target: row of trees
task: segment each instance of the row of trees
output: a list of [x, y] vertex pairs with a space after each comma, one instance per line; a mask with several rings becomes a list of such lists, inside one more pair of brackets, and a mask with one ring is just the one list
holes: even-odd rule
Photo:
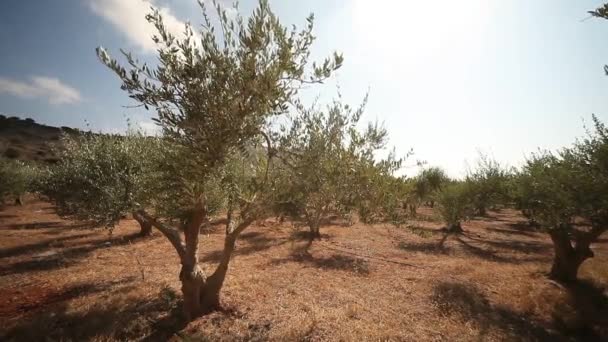
[[[200, 2], [205, 20], [198, 35], [186, 24], [183, 38], [177, 38], [166, 29], [160, 12], [155, 11], [146, 17], [157, 28], [158, 64], [152, 67], [135, 59], [130, 53], [123, 53], [128, 67], [123, 66], [102, 48], [97, 50], [100, 60], [118, 76], [124, 90], [144, 107], [156, 111], [156, 122], [163, 132], [159, 137], [148, 137], [136, 132], [121, 136], [86, 134], [66, 136], [63, 141], [59, 163], [40, 172], [35, 188], [56, 203], [60, 212], [111, 227], [127, 214], [140, 222], [143, 236], [154, 228], [161, 232], [174, 247], [181, 266], [180, 278], [187, 319], [219, 307], [220, 293], [238, 236], [254, 222], [272, 216], [288, 216], [309, 226], [311, 240], [319, 237], [321, 224], [331, 215], [346, 217], [355, 213], [366, 223], [381, 221], [401, 222], [425, 201], [432, 207], [436, 204], [451, 233], [462, 231], [461, 222], [475, 215], [485, 215], [487, 209], [503, 205], [516, 205], [551, 235], [557, 253], [551, 275], [559, 280], [573, 280], [580, 263], [591, 255], [589, 245], [604, 231], [606, 215], [606, 176], [608, 141], [605, 127], [595, 118], [595, 133], [556, 155], [545, 153], [532, 156], [522, 171], [509, 170], [485, 156], [464, 180], [450, 180], [440, 168], [426, 168], [417, 177], [410, 179], [396, 175], [404, 160], [392, 153], [382, 160], [376, 154], [387, 146], [387, 131], [375, 122], [360, 130], [360, 122], [365, 106], [350, 107], [338, 99], [325, 108], [315, 105], [308, 109], [299, 102], [298, 93], [302, 86], [320, 84], [342, 65], [342, 56], [336, 53], [319, 64], [309, 62], [313, 35], [313, 16], [308, 17], [306, 27], [300, 31], [285, 28], [271, 10], [267, 1], [262, 0], [248, 19], [228, 16], [219, 4], [215, 3], [215, 17], [211, 19], [204, 4]], [[225, 217], [224, 249], [218, 266], [208, 275], [198, 261], [200, 232], [212, 217]], [[26, 165], [13, 165], [6, 170], [22, 170]]]
[[449, 181], [438, 194], [439, 211], [448, 225], [448, 232], [462, 232], [461, 221], [477, 215], [484, 215], [487, 208], [494, 206], [510, 206], [520, 209], [529, 220], [531, 226], [550, 235], [554, 249], [554, 261], [549, 275], [554, 279], [566, 282], [576, 281], [579, 267], [586, 260], [594, 255], [590, 247], [608, 228], [608, 135], [608, 129], [597, 117], [593, 115], [593, 128], [589, 130], [586, 137], [577, 141], [572, 145], [555, 153], [544, 151], [531, 155], [520, 170], [508, 169], [487, 158], [481, 158], [477, 169], [469, 174], [463, 181]]

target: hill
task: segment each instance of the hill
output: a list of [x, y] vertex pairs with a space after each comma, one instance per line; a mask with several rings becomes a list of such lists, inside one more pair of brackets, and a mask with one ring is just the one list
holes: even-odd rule
[[61, 138], [62, 134], [76, 132], [76, 130], [68, 127], [56, 127], [40, 124], [29, 118], [23, 119], [16, 117], [8, 117], [4, 115], [0, 115], [0, 156], [12, 159], [27, 160], [47, 162], [56, 162], [56, 157], [53, 151], [53, 147]]

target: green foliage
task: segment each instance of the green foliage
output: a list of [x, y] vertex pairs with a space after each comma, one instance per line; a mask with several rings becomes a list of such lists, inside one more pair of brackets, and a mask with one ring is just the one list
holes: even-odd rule
[[48, 168], [42, 179], [40, 187], [41, 192], [55, 202], [62, 214], [75, 216], [81, 219], [93, 220], [99, 224], [111, 227], [123, 216], [143, 206], [152, 205], [151, 188], [157, 175], [159, 163], [168, 151], [160, 139], [155, 137], [146, 137], [135, 131], [124, 136], [87, 133], [79, 135], [67, 135], [62, 138], [62, 148], [57, 152], [60, 158], [58, 163]]
[[499, 204], [504, 204], [509, 201], [510, 187], [510, 180], [512, 176], [512, 171], [501, 165], [501, 164], [485, 155], [481, 154], [477, 162], [476, 168], [468, 172], [465, 181], [466, 185], [472, 204], [476, 210], [478, 215], [485, 215], [487, 209], [495, 206]]
[[34, 192], [40, 175], [40, 170], [35, 164], [17, 160], [12, 160], [0, 158], [0, 201], [4, 199], [7, 196], [11, 196], [18, 199], [27, 192]]
[[443, 169], [436, 167], [430, 167], [422, 170], [414, 179], [413, 196], [418, 203], [425, 201], [435, 202], [438, 193], [447, 182], [449, 182], [449, 178]]
[[469, 190], [466, 183], [462, 182], [453, 182], [445, 185], [437, 194], [438, 210], [444, 221], [449, 225], [458, 225], [463, 220], [469, 219], [473, 213], [473, 209]]
[[403, 159], [397, 159], [392, 152], [388, 157], [377, 163], [370, 162], [359, 164], [353, 186], [350, 190], [353, 195], [351, 206], [357, 210], [360, 219], [365, 223], [373, 223], [386, 220], [398, 225], [402, 223], [405, 219], [406, 214], [403, 209], [403, 201], [409, 191], [409, 185], [405, 177], [395, 177], [395, 172], [401, 168]]
[[287, 183], [283, 190], [281, 202], [290, 204], [290, 208], [295, 215], [303, 215], [311, 229], [316, 230], [321, 220], [331, 213], [345, 215], [356, 209], [365, 220], [380, 211], [380, 205], [397, 206], [397, 199], [390, 185], [399, 182], [392, 175], [393, 171], [399, 168], [401, 161], [396, 159], [393, 154], [379, 162], [375, 161], [375, 153], [386, 145], [387, 131], [377, 124], [369, 124], [363, 132], [356, 128], [364, 111], [365, 102], [359, 107], [355, 109], [336, 100], [324, 111], [314, 106], [309, 109], [300, 108], [300, 115], [294, 118], [289, 128], [283, 128], [279, 156], [288, 173]]
[[608, 4], [605, 4], [592, 11], [588, 11], [588, 13], [595, 17], [606, 19], [608, 19]]
[[[162, 195], [165, 203], [174, 205], [166, 214], [180, 219], [186, 213], [201, 196], [208, 205], [210, 188], [219, 184], [217, 180], [222, 179], [222, 187], [234, 190], [244, 190], [240, 185], [225, 183], [238, 178], [226, 176], [227, 164], [236, 159], [247, 156], [249, 149], [263, 141], [268, 151], [275, 142], [276, 135], [271, 133], [271, 119], [287, 112], [290, 104], [296, 102], [296, 97], [303, 84], [320, 83], [342, 65], [342, 55], [335, 54], [318, 65], [314, 63], [309, 67], [310, 48], [314, 40], [312, 15], [307, 18], [306, 28], [301, 31], [284, 27], [269, 7], [268, 1], [262, 0], [247, 21], [238, 15], [233, 19], [214, 1], [218, 24], [214, 27], [204, 4], [200, 2], [204, 20], [201, 30], [195, 33], [190, 23], [185, 26], [185, 37], [177, 38], [167, 31], [159, 10], [147, 16], [147, 20], [157, 28], [158, 34], [152, 38], [158, 45], [159, 64], [153, 67], [139, 62], [129, 53], [123, 53], [130, 68], [123, 67], [102, 48], [98, 48], [97, 53], [102, 62], [117, 74], [122, 82], [122, 88], [146, 108], [154, 108], [157, 113], [156, 121], [162, 129], [164, 138], [175, 146], [174, 152], [166, 156], [165, 169], [157, 189]], [[252, 199], [260, 200], [255, 191], [249, 191], [249, 199], [242, 193], [228, 196], [232, 203], [251, 203]], [[262, 185], [267, 183], [257, 181], [250, 184]], [[272, 161], [264, 161], [263, 165], [270, 166]]]
[[547, 152], [534, 155], [529, 159], [518, 177], [518, 201], [523, 209], [527, 210], [531, 218], [547, 229], [554, 229], [558, 228], [572, 230], [572, 223], [577, 216], [586, 219], [593, 227], [608, 227], [608, 199], [606, 195], [608, 188], [608, 129], [594, 116], [594, 131], [588, 133], [586, 138], [575, 143], [572, 147], [566, 148], [555, 155]]
[[[599, 7], [594, 10], [588, 12], [591, 16], [599, 18], [608, 19], [608, 4], [603, 4], [603, 5]], [[604, 71], [607, 76], [608, 74], [608, 65], [604, 65]]]

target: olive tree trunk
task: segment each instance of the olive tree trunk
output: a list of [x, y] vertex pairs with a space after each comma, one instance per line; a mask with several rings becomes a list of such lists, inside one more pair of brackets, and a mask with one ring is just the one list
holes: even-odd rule
[[170, 241], [178, 253], [182, 267], [179, 276], [182, 286], [184, 316], [189, 321], [204, 314], [220, 308], [220, 295], [235, 246], [236, 241], [241, 232], [253, 222], [253, 218], [248, 218], [237, 222], [229, 217], [226, 227], [226, 232], [223, 251], [219, 264], [213, 273], [208, 277], [200, 266], [198, 257], [200, 232], [202, 224], [207, 221], [207, 213], [203, 204], [199, 203], [192, 211], [189, 219], [183, 227], [184, 242], [179, 231], [167, 226], [141, 211], [142, 215]]
[[308, 225], [310, 229], [310, 235], [309, 237], [311, 241], [317, 239], [321, 238], [320, 230], [321, 222], [326, 216], [328, 210], [329, 204], [327, 204], [319, 208], [314, 208], [306, 210], [306, 213], [305, 213]]
[[139, 223], [140, 227], [140, 231], [139, 235], [143, 237], [151, 236], [152, 230], [152, 223], [148, 220], [147, 220], [142, 216], [138, 213], [136, 212], [131, 216]]
[[585, 235], [581, 235], [575, 238], [575, 245], [572, 244], [569, 233], [562, 229], [555, 229], [549, 232], [553, 243], [554, 251], [554, 258], [550, 274], [550, 278], [562, 282], [567, 283], [576, 281], [578, 272], [580, 266], [585, 260], [594, 256], [590, 248], [591, 239]]
[[456, 222], [458, 223], [450, 223], [446, 228], [446, 232], [450, 233], [459, 234], [460, 234], [464, 232], [463, 230], [460, 222]]

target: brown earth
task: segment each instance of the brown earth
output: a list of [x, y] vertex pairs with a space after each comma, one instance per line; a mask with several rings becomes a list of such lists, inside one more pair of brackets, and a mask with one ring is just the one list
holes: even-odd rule
[[[248, 229], [240, 239], [223, 292], [223, 309], [184, 326], [179, 314], [178, 258], [170, 245], [157, 231], [152, 238], [137, 238], [138, 226], [134, 220], [125, 220], [112, 232], [57, 217], [51, 204], [31, 199], [25, 206], [4, 208], [0, 213], [0, 340], [29, 341], [45, 340], [82, 341], [145, 340], [258, 341], [521, 341], [601, 340], [608, 338], [608, 294], [603, 290], [608, 284], [608, 239], [593, 246], [596, 256], [581, 267], [581, 284], [565, 286], [546, 280], [552, 254], [550, 241], [545, 234], [532, 230], [514, 210], [493, 211], [490, 217], [463, 223], [465, 234], [445, 236], [428, 208], [421, 210], [427, 220], [409, 222], [407, 227], [356, 224], [349, 227], [336, 224], [322, 228], [323, 240], [314, 243], [307, 254], [301, 249], [307, 242], [293, 225], [266, 221]], [[201, 259], [210, 267], [219, 257], [223, 238], [221, 230], [206, 233], [201, 244]]]

